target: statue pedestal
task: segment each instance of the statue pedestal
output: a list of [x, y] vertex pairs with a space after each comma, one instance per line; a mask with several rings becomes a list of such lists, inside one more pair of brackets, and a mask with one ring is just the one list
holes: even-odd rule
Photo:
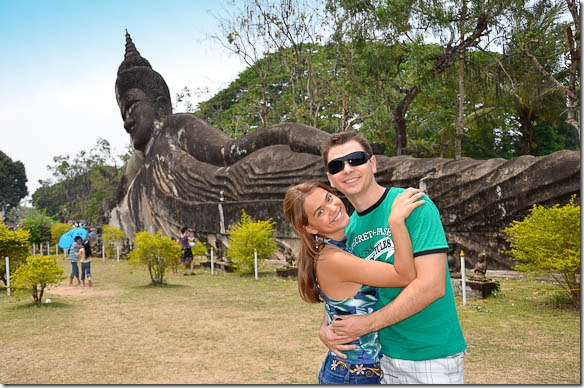
[[[221, 270], [226, 272], [231, 273], [235, 271], [235, 269], [232, 264], [222, 261], [218, 261], [213, 263], [213, 266], [214, 270]], [[211, 263], [212, 262], [209, 261], [205, 262], [201, 262], [200, 265], [201, 268], [206, 268], [210, 269], [211, 267]]]
[[287, 278], [296, 278], [298, 273], [298, 268], [296, 267], [285, 267], [281, 268], [277, 268], [276, 270], [276, 274], [278, 277]]
[[[498, 291], [500, 289], [500, 285], [498, 281], [492, 279], [484, 278], [471, 277], [466, 279], [466, 292], [467, 296], [479, 298], [484, 299], [490, 296], [494, 291]], [[462, 295], [462, 280], [460, 275], [451, 275], [451, 282], [454, 294]]]

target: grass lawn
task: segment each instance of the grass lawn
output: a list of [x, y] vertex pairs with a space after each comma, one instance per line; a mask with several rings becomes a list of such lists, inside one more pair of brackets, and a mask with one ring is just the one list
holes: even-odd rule
[[[260, 271], [259, 280], [230, 273], [217, 272], [212, 276], [209, 270], [197, 268], [197, 276], [167, 275], [167, 287], [152, 287], [146, 269], [131, 267], [124, 261], [98, 259], [92, 263], [95, 287], [67, 287], [68, 280], [48, 290], [46, 296], [53, 301], [36, 308], [29, 294], [8, 297], [4, 291], [0, 295], [0, 335], [2, 346], [0, 357], [0, 384], [314, 384], [326, 349], [318, 339], [317, 333], [323, 314], [323, 307], [302, 302], [297, 293], [296, 281], [277, 278], [270, 267]], [[465, 383], [470, 384], [580, 384], [580, 311], [554, 308], [549, 302], [556, 288], [547, 283], [517, 279], [500, 279], [501, 290], [496, 297], [484, 300], [469, 298], [465, 307], [457, 298], [458, 311], [468, 345], [465, 361]], [[69, 274], [70, 263], [63, 259], [60, 263]]]

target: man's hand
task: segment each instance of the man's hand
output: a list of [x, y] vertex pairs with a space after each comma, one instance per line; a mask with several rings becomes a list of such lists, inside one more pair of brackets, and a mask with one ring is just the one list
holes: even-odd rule
[[372, 319], [371, 315], [345, 315], [340, 317], [335, 316], [335, 319], [332, 324], [332, 330], [336, 335], [357, 338], [375, 330], [371, 329]]
[[341, 358], [346, 359], [347, 357], [342, 351], [350, 350], [358, 348], [356, 344], [347, 344], [359, 338], [345, 335], [340, 335], [336, 333], [332, 330], [331, 326], [323, 322], [320, 328], [319, 333], [319, 337], [322, 342], [336, 355]]

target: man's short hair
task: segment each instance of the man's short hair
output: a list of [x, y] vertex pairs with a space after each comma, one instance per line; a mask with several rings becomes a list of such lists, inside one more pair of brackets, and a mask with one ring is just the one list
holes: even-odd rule
[[373, 151], [371, 145], [368, 140], [361, 135], [355, 132], [351, 131], [346, 131], [342, 132], [336, 133], [330, 136], [321, 149], [321, 152], [325, 166], [328, 162], [328, 154], [331, 148], [333, 147], [342, 145], [350, 141], [355, 141], [361, 145], [364, 151], [366, 151], [369, 155], [373, 155]]

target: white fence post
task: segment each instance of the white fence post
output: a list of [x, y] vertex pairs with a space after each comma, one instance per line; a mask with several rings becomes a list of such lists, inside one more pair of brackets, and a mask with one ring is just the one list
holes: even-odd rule
[[214, 257], [213, 252], [214, 254], [213, 247], [211, 247], [210, 260], [211, 264], [210, 269], [211, 267], [211, 275], [213, 275], [214, 271]]
[[460, 251], [461, 271], [461, 278], [462, 290], [463, 306], [466, 305], [466, 271], [465, 264], [464, 251], [462, 250]]
[[254, 249], [254, 266], [255, 276], [255, 280], [258, 280], [258, 265], [257, 254], [257, 250]]
[[5, 257], [6, 269], [7, 292], [8, 296], [11, 296], [10, 281], [10, 270], [9, 257]]

